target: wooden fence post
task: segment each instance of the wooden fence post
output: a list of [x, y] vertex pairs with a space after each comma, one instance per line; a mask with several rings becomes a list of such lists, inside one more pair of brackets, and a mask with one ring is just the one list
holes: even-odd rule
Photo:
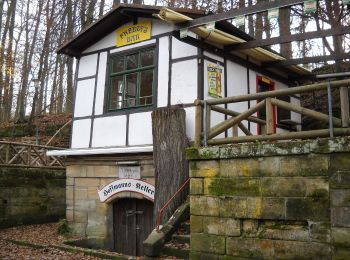
[[195, 103], [196, 107], [195, 114], [195, 135], [194, 146], [197, 147], [201, 146], [201, 142], [202, 126], [202, 107], [198, 99], [197, 101], [196, 99]]
[[342, 123], [342, 127], [349, 127], [349, 95], [348, 88], [347, 86], [345, 87], [341, 87], [340, 90], [341, 116]]
[[269, 135], [273, 134], [274, 132], [274, 121], [273, 106], [271, 100], [271, 98], [266, 98], [266, 134]]

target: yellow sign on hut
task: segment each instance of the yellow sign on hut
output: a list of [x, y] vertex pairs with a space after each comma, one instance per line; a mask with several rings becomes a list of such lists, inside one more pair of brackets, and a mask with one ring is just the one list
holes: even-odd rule
[[152, 25], [151, 21], [143, 21], [134, 25], [130, 25], [122, 27], [120, 27], [117, 31], [117, 47], [119, 47], [139, 42], [147, 40], [151, 38], [151, 35]]

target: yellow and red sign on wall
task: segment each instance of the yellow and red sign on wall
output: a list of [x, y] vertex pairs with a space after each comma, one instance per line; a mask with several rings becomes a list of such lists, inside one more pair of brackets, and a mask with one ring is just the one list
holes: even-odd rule
[[127, 26], [121, 27], [117, 29], [117, 47], [119, 47], [139, 42], [147, 40], [151, 38], [152, 25], [151, 21], [143, 21], [136, 24]]

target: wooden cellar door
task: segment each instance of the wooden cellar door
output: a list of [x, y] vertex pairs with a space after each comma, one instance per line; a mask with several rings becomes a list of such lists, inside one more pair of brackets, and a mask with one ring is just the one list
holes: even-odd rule
[[129, 199], [121, 199], [114, 203], [113, 207], [114, 221], [114, 242], [115, 250], [120, 253], [128, 255], [137, 256], [143, 255], [143, 242], [148, 236], [151, 232], [153, 228], [153, 203], [147, 200]]

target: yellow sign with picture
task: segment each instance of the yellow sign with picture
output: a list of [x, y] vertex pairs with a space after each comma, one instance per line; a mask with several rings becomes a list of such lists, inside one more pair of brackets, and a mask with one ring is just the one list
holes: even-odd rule
[[210, 62], [207, 67], [208, 81], [208, 94], [213, 97], [220, 98], [222, 97], [222, 67], [214, 64], [210, 64]]
[[127, 26], [121, 27], [117, 29], [117, 47], [119, 47], [135, 43], [140, 42], [147, 40], [151, 38], [152, 25], [152, 21], [143, 21], [136, 24]]

